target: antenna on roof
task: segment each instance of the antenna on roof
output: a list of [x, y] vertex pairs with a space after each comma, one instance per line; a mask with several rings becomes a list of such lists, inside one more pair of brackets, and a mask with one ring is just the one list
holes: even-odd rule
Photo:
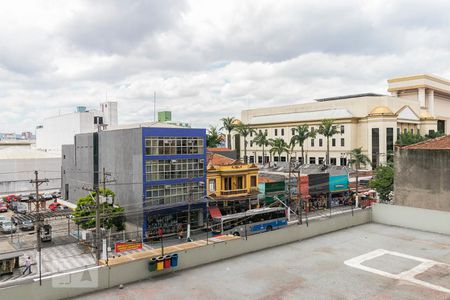
[[154, 122], [156, 122], [156, 91], [154, 91]]

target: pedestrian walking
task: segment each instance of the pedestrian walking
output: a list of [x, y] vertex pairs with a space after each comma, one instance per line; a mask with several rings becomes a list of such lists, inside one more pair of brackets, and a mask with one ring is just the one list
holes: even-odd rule
[[183, 230], [181, 225], [178, 229], [178, 238], [179, 240], [183, 239]]
[[26, 266], [23, 272], [24, 275], [28, 269], [29, 273], [27, 274], [31, 274], [32, 273], [31, 268], [31, 260], [29, 256], [28, 256], [25, 262], [25, 266]]

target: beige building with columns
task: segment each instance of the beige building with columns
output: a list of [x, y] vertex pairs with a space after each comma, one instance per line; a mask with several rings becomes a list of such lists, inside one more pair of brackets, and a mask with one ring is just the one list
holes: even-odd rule
[[[336, 165], [346, 165], [349, 159], [349, 154], [352, 149], [362, 147], [364, 153], [369, 156], [374, 164], [385, 163], [389, 155], [393, 152], [395, 143], [400, 132], [410, 132], [424, 135], [434, 131], [440, 131], [446, 134], [450, 133], [450, 81], [431, 75], [423, 75], [393, 78], [388, 80], [388, 90], [391, 95], [382, 95], [370, 93], [330, 98], [318, 99], [312, 102], [283, 106], [251, 109], [242, 111], [241, 116], [241, 121], [249, 125], [257, 131], [267, 132], [269, 138], [283, 138], [288, 144], [292, 136], [292, 130], [296, 125], [307, 124], [313, 129], [318, 130], [322, 119], [333, 119], [340, 134], [335, 135], [330, 141], [330, 163]], [[326, 150], [326, 138], [318, 134], [315, 139], [308, 139], [305, 143], [305, 164], [320, 164], [325, 162]], [[262, 148], [251, 142], [254, 134], [248, 139], [247, 154], [250, 162], [263, 163]], [[244, 140], [234, 135], [234, 144], [243, 158]], [[295, 146], [292, 156], [299, 159], [301, 155], [301, 147]], [[287, 161], [287, 154], [282, 154], [281, 161]], [[268, 150], [266, 151], [266, 162], [269, 158]], [[277, 161], [279, 157], [274, 157], [272, 161]]]

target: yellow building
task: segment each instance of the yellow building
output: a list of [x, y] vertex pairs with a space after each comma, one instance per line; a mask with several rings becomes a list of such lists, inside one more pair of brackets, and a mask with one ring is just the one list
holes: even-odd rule
[[207, 169], [207, 192], [208, 196], [216, 200], [220, 207], [224, 208], [228, 207], [233, 208], [238, 211], [244, 209], [243, 205], [247, 209], [257, 205], [258, 183], [258, 167], [254, 164], [244, 164], [238, 161], [216, 153], [208, 153], [207, 158], [208, 162]]

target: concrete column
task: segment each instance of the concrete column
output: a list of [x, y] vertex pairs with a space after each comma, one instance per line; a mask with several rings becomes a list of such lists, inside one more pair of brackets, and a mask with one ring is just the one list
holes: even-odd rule
[[421, 108], [425, 108], [426, 104], [425, 103], [425, 88], [419, 88], [418, 91], [418, 97], [419, 103]]
[[434, 116], [435, 113], [434, 112], [435, 101], [434, 94], [434, 90], [429, 90], [428, 95], [428, 101], [427, 105], [429, 113]]

